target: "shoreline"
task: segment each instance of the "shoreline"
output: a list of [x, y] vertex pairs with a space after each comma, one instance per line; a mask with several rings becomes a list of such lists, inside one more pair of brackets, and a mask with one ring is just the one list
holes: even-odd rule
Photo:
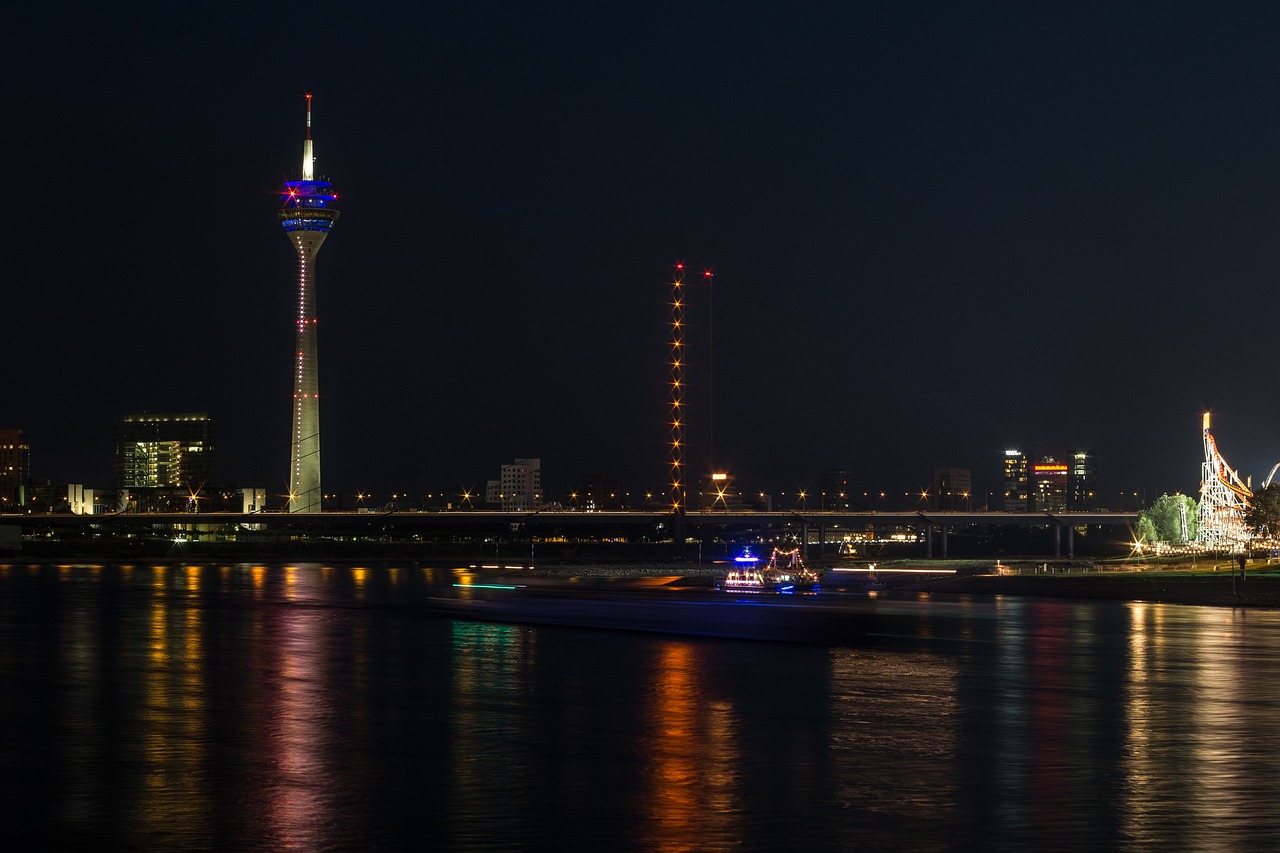
[[1270, 608], [1280, 607], [1280, 574], [1255, 570], [1245, 579], [1226, 571], [1216, 573], [1163, 571], [1084, 574], [1000, 575], [977, 575], [896, 586], [897, 590], [931, 593], [1106, 600], [1178, 604], [1200, 606]]
[[[879, 562], [875, 580], [865, 575], [836, 576], [833, 563], [813, 561], [811, 566], [823, 575], [825, 588], [850, 592], [864, 590], [884, 594], [943, 594], [1146, 602], [1222, 607], [1280, 608], [1280, 567], [1259, 560], [1242, 580], [1224, 557], [1213, 568], [1214, 560], [1099, 564], [1089, 560], [1025, 558], [941, 560], [897, 559]], [[62, 548], [27, 548], [0, 553], [0, 565], [60, 562], [91, 564], [148, 562], [199, 564], [304, 562], [355, 565], [405, 563], [437, 569], [459, 569], [541, 579], [550, 587], [558, 580], [585, 579], [630, 582], [652, 589], [655, 581], [682, 586], [712, 586], [730, 568], [727, 563], [674, 561], [571, 561], [550, 559], [532, 566], [520, 559], [467, 556], [414, 555], [374, 548], [361, 555], [293, 549], [294, 554], [274, 553], [275, 549], [228, 549], [220, 554], [174, 550], [167, 554], [73, 554]], [[894, 572], [927, 570], [925, 575]], [[997, 566], [1011, 573], [991, 572]], [[846, 564], [866, 566], [865, 560]]]

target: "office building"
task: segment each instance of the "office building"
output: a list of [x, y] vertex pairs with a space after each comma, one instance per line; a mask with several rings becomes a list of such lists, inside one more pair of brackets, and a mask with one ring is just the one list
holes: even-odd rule
[[1052, 456], [1047, 455], [1038, 459], [1032, 466], [1033, 487], [1032, 492], [1032, 509], [1039, 512], [1064, 512], [1067, 508], [1069, 465]]
[[29, 448], [24, 431], [19, 429], [0, 429], [0, 512], [13, 512], [24, 503], [24, 486], [30, 481], [29, 458]]
[[316, 283], [315, 269], [318, 252], [339, 214], [336, 205], [337, 196], [329, 182], [315, 179], [311, 121], [311, 94], [306, 94], [306, 132], [300, 180], [285, 182], [281, 198], [280, 221], [297, 254], [299, 265], [295, 355], [293, 369], [293, 391], [290, 466], [290, 490], [288, 508], [290, 512], [317, 512], [321, 510], [320, 414], [319, 410]]
[[1025, 512], [1031, 508], [1029, 482], [1030, 475], [1027, 454], [1016, 449], [1008, 449], [1004, 451], [1003, 468], [1003, 510], [1013, 512]]
[[728, 511], [740, 511], [751, 508], [754, 502], [748, 502], [737, 483], [735, 476], [723, 471], [698, 478], [696, 484], [696, 500], [692, 501], [695, 509], [711, 511], [719, 510]]
[[213, 421], [204, 413], [151, 414], [143, 413], [123, 416], [118, 429], [114, 461], [115, 483], [118, 488], [140, 488], [179, 487], [195, 492], [213, 483], [216, 452]]
[[970, 469], [952, 467], [934, 468], [933, 489], [933, 507], [940, 511], [967, 511], [972, 508], [971, 495], [972, 486]]
[[1084, 512], [1097, 510], [1097, 481], [1094, 458], [1087, 452], [1081, 451], [1075, 453], [1072, 458], [1069, 478], [1067, 507], [1069, 511]]
[[[540, 459], [535, 458], [517, 459], [512, 463], [502, 466], [500, 481], [489, 481], [486, 496], [486, 501], [508, 512], [531, 511], [542, 506], [542, 493]], [[495, 486], [498, 493], [492, 492]]]
[[852, 472], [844, 469], [831, 469], [820, 472], [819, 477], [820, 507], [823, 510], [850, 510], [852, 506]]
[[567, 507], [571, 509], [578, 509], [590, 511], [615, 511], [629, 508], [626, 494], [622, 491], [618, 481], [599, 474], [589, 474], [584, 476], [578, 490], [569, 495]]

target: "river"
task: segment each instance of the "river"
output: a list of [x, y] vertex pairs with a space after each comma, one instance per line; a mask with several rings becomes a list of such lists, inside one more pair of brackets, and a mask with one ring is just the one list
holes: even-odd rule
[[823, 645], [468, 621], [425, 606], [476, 575], [409, 564], [58, 565], [15, 561], [0, 566], [0, 756], [10, 837], [32, 834], [34, 850], [610, 850], [677, 851], [872, 850], [1274, 850], [1280, 842], [1280, 611], [977, 596], [907, 595], [878, 602], [895, 613], [895, 641]]

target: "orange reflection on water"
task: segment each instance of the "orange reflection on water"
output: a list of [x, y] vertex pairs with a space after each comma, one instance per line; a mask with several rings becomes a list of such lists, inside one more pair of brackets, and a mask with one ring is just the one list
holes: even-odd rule
[[729, 838], [740, 809], [737, 779], [738, 748], [736, 715], [727, 703], [712, 701], [705, 695], [696, 646], [685, 641], [667, 641], [662, 644], [653, 677], [653, 700], [647, 715], [647, 746], [650, 758], [646, 801], [649, 812], [642, 837], [645, 849], [663, 851], [689, 851], [705, 849], [706, 838]]
[[[1250, 644], [1249, 621], [1274, 621], [1274, 614], [1233, 608], [1183, 607], [1168, 605], [1133, 605], [1130, 609], [1128, 699], [1125, 709], [1124, 808], [1126, 835], [1140, 843], [1181, 845], [1188, 849], [1240, 849], [1241, 842], [1232, 835], [1258, 824], [1258, 786], [1280, 776], [1280, 753], [1263, 747], [1280, 739], [1280, 727], [1269, 686], [1280, 674], [1268, 669], [1270, 656]], [[1253, 634], [1255, 644], [1268, 626], [1259, 624]]]
[[251, 584], [256, 594], [261, 595], [265, 588], [267, 576], [267, 570], [265, 566], [255, 565], [250, 570], [250, 578]]
[[181, 826], [193, 838], [205, 837], [211, 830], [208, 809], [202, 804], [201, 771], [208, 759], [208, 688], [204, 673], [205, 624], [202, 608], [181, 606], [185, 599], [174, 599], [175, 590], [198, 594], [202, 581], [200, 566], [186, 566], [170, 570], [164, 567], [153, 567], [147, 662], [142, 675], [146, 702], [142, 710], [143, 755], [147, 764], [142, 777], [143, 792], [136, 799], [139, 822], [145, 826]]

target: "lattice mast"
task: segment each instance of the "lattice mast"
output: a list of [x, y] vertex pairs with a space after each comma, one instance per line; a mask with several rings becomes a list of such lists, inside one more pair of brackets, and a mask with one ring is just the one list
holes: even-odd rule
[[1248, 531], [1243, 519], [1253, 493], [1240, 479], [1237, 472], [1229, 467], [1219, 451], [1210, 429], [1210, 413], [1203, 414], [1204, 459], [1201, 476], [1199, 541], [1209, 549], [1233, 552], [1244, 551], [1248, 541]]
[[683, 284], [684, 269], [682, 263], [676, 263], [673, 275], [670, 326], [671, 344], [670, 367], [670, 391], [671, 395], [669, 424], [670, 438], [669, 444], [670, 462], [670, 501], [673, 512], [679, 514], [686, 510], [686, 494], [684, 454], [685, 446], [685, 380], [684, 376], [685, 360], [684, 350], [685, 312]]
[[336, 207], [337, 195], [328, 181], [315, 179], [311, 121], [311, 93], [306, 94], [306, 131], [300, 180], [284, 182], [281, 198], [280, 221], [297, 254], [299, 264], [297, 313], [295, 318], [296, 342], [293, 373], [294, 385], [291, 439], [289, 512], [317, 512], [321, 510], [320, 423], [318, 381], [318, 354], [315, 268], [317, 255], [330, 229], [340, 214]]

